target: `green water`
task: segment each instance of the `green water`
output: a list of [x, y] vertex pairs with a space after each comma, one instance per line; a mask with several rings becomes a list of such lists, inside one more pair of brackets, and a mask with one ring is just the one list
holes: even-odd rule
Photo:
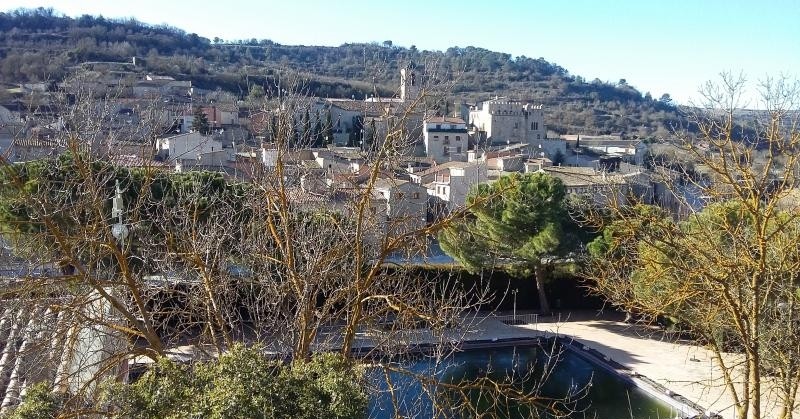
[[[431, 358], [422, 356], [401, 362], [402, 366], [415, 373], [429, 377], [436, 377], [443, 382], [457, 383], [482, 377], [487, 377], [499, 382], [513, 383], [516, 390], [529, 393], [545, 373], [544, 367], [549, 359], [555, 362], [538, 394], [554, 399], [570, 399], [559, 407], [570, 412], [569, 418], [626, 419], [637, 419], [676, 418], [676, 411], [661, 401], [653, 398], [621, 378], [568, 350], [560, 351], [557, 360], [552, 359], [550, 348], [540, 348], [536, 346], [521, 346], [463, 351], [440, 363], [434, 362]], [[423, 417], [475, 417], [475, 412], [436, 411], [432, 400], [437, 400], [437, 405], [448, 405], [460, 399], [454, 395], [431, 385], [427, 386], [403, 374], [391, 374], [390, 378], [396, 389], [394, 398], [399, 406], [399, 413], [404, 416]], [[475, 390], [467, 394], [471, 404], [488, 417], [514, 418], [551, 417], [543, 410], [535, 410], [515, 401], [490, 397], [491, 393]], [[371, 404], [371, 417], [386, 418], [395, 418], [391, 393], [384, 391], [374, 395]], [[383, 389], [387, 388], [385, 379], [378, 379], [383, 381]]]

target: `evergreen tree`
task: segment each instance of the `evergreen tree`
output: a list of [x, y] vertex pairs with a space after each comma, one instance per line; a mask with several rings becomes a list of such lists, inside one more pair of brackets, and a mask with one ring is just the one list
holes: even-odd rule
[[315, 147], [320, 147], [324, 144], [323, 135], [323, 131], [321, 118], [319, 113], [317, 110], [315, 117], [315, 121], [312, 133], [313, 145]]
[[326, 113], [326, 117], [323, 131], [324, 141], [324, 145], [328, 145], [333, 143], [333, 138], [334, 134], [332, 116], [330, 109], [328, 109]]
[[362, 149], [369, 150], [375, 142], [376, 137], [377, 133], [375, 121], [374, 119], [371, 119], [368, 127], [365, 132], [363, 140]]
[[301, 123], [301, 140], [305, 142], [309, 142], [312, 135], [311, 130], [310, 114], [307, 108], [302, 116]]
[[467, 199], [467, 204], [470, 208], [468, 217], [442, 231], [439, 236], [442, 249], [469, 270], [478, 270], [482, 268], [495, 266], [517, 277], [527, 277], [534, 276], [541, 309], [545, 313], [549, 312], [549, 304], [544, 289], [546, 267], [554, 263], [557, 257], [568, 253], [575, 242], [567, 232], [575, 228], [565, 208], [565, 188], [560, 180], [543, 173], [521, 174], [515, 173], [501, 178], [491, 184], [481, 184], [471, 191]]
[[203, 111], [201, 107], [196, 107], [194, 111], [192, 124], [191, 127], [192, 131], [199, 132], [203, 135], [207, 135], [211, 132], [211, 128], [208, 119], [206, 115]]

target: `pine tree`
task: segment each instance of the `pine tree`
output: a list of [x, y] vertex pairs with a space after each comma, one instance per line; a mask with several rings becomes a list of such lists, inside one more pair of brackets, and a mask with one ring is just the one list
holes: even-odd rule
[[495, 266], [518, 278], [533, 277], [537, 288], [541, 311], [549, 313], [549, 303], [544, 289], [547, 267], [555, 263], [557, 257], [568, 254], [576, 246], [577, 238], [569, 231], [577, 231], [565, 208], [565, 187], [560, 180], [543, 173], [523, 174], [514, 173], [500, 178], [492, 184], [481, 184], [470, 192], [467, 201], [470, 211], [462, 222], [451, 225], [438, 235], [442, 249], [470, 271]]

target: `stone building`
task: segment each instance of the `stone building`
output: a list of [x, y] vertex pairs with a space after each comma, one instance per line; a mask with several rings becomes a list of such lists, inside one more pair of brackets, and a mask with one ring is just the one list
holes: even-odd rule
[[423, 82], [416, 73], [413, 63], [411, 63], [401, 70], [400, 93], [400, 102], [412, 102], [419, 98], [421, 82]]
[[498, 144], [526, 143], [532, 145], [547, 139], [542, 106], [504, 98], [497, 98], [478, 103], [469, 111], [469, 123], [484, 135], [488, 145]]
[[463, 206], [470, 189], [476, 185], [487, 181], [487, 170], [485, 162], [481, 161], [469, 162], [457, 162], [453, 161], [436, 165], [422, 171], [408, 174], [412, 181], [425, 187], [429, 196], [429, 206], [434, 217], [448, 213]]
[[422, 228], [426, 225], [428, 192], [422, 185], [402, 179], [390, 178], [382, 178], [375, 181], [373, 195], [384, 200], [386, 204], [386, 219], [384, 229], [387, 234], [396, 235], [407, 233]]
[[426, 120], [424, 124], [423, 134], [426, 156], [437, 163], [441, 163], [449, 161], [467, 161], [468, 139], [468, 134], [465, 121], [459, 118], [449, 117], [434, 117]]

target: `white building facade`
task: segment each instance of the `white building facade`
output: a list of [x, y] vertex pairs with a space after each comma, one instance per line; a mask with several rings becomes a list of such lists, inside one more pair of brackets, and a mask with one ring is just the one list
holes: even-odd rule
[[157, 140], [156, 146], [158, 154], [171, 160], [198, 160], [198, 155], [223, 151], [223, 146], [221, 141], [219, 141], [212, 136], [207, 136], [197, 132], [191, 132]]

